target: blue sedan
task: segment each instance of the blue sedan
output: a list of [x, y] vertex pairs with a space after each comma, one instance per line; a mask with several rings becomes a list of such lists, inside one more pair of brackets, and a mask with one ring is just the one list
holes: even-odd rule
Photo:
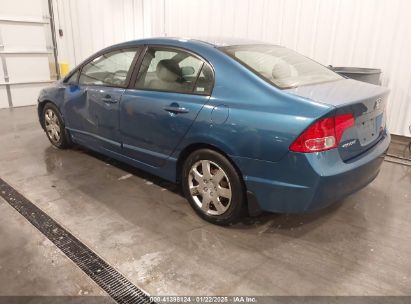
[[38, 101], [38, 112], [41, 125], [53, 145], [64, 149], [75, 143], [124, 162], [170, 181], [181, 183], [184, 194], [195, 211], [204, 219], [216, 224], [226, 225], [236, 221], [245, 215], [255, 215], [263, 211], [282, 213], [298, 213], [322, 208], [369, 184], [377, 176], [391, 137], [386, 129], [385, 112], [388, 90], [382, 87], [344, 78], [323, 66], [287, 48], [253, 41], [176, 39], [159, 38], [131, 41], [105, 48], [84, 61], [62, 80], [41, 91]]

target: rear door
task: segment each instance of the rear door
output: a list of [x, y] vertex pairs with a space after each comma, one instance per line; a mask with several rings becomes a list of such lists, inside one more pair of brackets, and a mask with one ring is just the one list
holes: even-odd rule
[[122, 136], [123, 150], [127, 156], [153, 166], [162, 166], [166, 160], [172, 153], [187, 132], [205, 103], [209, 100], [213, 83], [213, 72], [209, 64], [196, 55], [181, 49], [158, 47], [148, 47], [140, 65], [135, 83], [124, 94], [121, 101], [120, 118], [120, 128]]

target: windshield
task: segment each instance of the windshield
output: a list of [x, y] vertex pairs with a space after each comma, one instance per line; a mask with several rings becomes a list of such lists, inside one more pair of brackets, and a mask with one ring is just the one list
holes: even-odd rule
[[318, 63], [294, 51], [283, 47], [271, 45], [241, 45], [239, 46], [232, 46], [220, 48], [223, 51], [241, 63], [259, 76], [270, 82], [281, 89], [292, 88], [300, 86], [343, 79], [343, 77], [339, 75]]

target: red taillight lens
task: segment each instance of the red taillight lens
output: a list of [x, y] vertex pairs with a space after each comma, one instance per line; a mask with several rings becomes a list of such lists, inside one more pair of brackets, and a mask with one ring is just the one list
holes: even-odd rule
[[312, 152], [319, 152], [337, 147], [345, 130], [353, 126], [354, 124], [354, 118], [352, 114], [344, 114], [336, 116], [322, 119], [314, 123], [299, 136], [290, 146], [290, 151], [307, 153]]

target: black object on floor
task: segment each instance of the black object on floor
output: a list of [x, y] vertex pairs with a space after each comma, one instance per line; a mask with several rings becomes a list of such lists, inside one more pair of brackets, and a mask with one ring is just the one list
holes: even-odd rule
[[51, 241], [69, 258], [118, 303], [150, 303], [149, 296], [144, 292], [133, 284], [106, 262], [45, 213], [8, 184], [4, 180], [0, 178], [0, 196], [2, 197], [34, 226]]

